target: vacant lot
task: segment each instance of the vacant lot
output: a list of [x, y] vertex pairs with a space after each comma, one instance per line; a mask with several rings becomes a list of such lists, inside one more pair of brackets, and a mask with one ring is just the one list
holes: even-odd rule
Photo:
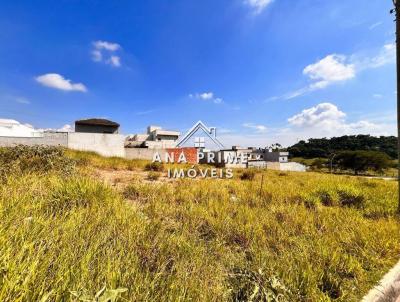
[[257, 172], [253, 180], [240, 180], [241, 171], [236, 171], [233, 180], [166, 180], [164, 171], [151, 171], [146, 162], [129, 161], [120, 159], [106, 159], [93, 154], [49, 149], [20, 147], [15, 149], [0, 149], [0, 301], [97, 301], [95, 296], [125, 301], [358, 301], [398, 260], [400, 252], [400, 225], [396, 214], [397, 187], [395, 182], [313, 173], [301, 173]]

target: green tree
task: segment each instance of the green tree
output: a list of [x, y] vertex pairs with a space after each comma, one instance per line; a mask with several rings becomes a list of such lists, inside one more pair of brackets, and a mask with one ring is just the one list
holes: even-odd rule
[[343, 151], [337, 155], [335, 165], [341, 169], [346, 170], [353, 170], [356, 175], [360, 173], [368, 170], [372, 170], [376, 172], [382, 172], [386, 169], [390, 167], [391, 163], [390, 159], [388, 155], [384, 153], [375, 151]]

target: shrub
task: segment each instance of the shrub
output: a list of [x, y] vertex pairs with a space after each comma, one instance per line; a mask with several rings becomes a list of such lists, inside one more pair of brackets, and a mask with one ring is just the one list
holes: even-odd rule
[[321, 158], [317, 158], [313, 160], [311, 164], [311, 169], [314, 170], [320, 170], [322, 169], [327, 165], [328, 161], [329, 160]]
[[148, 179], [154, 181], [158, 180], [161, 175], [159, 172], [151, 171], [150, 171], [147, 176]]
[[246, 170], [241, 174], [240, 179], [243, 180], [254, 180], [255, 176], [256, 176], [256, 172], [253, 170]]
[[161, 163], [155, 162], [151, 162], [153, 163], [149, 163], [145, 166], [145, 170], [148, 171], [163, 172], [164, 170], [164, 165]]
[[64, 149], [59, 147], [36, 146], [19, 145], [15, 147], [0, 148], [0, 176], [3, 178], [11, 174], [17, 174], [17, 175], [30, 172], [42, 173], [55, 172], [64, 175], [70, 175], [74, 172], [76, 164], [75, 160], [65, 156]]
[[365, 204], [365, 200], [364, 196], [360, 193], [353, 190], [347, 189], [349, 190], [339, 190], [338, 193], [339, 197], [339, 201], [342, 206], [350, 207], [354, 207], [359, 209], [364, 208]]
[[321, 202], [324, 206], [330, 207], [335, 205], [335, 201], [331, 193], [326, 190], [321, 190], [317, 192], [317, 194]]
[[286, 287], [281, 281], [280, 279], [275, 276], [267, 276], [260, 270], [256, 271], [252, 271], [246, 268], [247, 269], [234, 269], [230, 276], [230, 278], [232, 301], [279, 301], [283, 302], [290, 301], [289, 296], [290, 291]]

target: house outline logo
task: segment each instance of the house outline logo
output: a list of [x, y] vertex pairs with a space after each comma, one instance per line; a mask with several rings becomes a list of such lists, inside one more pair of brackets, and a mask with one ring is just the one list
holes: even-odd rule
[[[216, 127], [207, 127], [202, 121], [198, 121], [182, 138], [180, 138], [177, 144], [177, 147], [181, 147], [190, 139], [191, 139], [198, 130], [202, 130], [216, 145], [222, 149], [224, 149], [224, 145], [217, 139], [216, 132]], [[202, 148], [206, 147], [205, 146], [205, 141], [204, 137], [194, 137], [195, 139], [195, 147]]]

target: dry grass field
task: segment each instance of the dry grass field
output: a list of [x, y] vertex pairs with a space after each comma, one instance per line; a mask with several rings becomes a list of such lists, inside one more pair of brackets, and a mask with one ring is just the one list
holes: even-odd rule
[[234, 179], [166, 179], [164, 171], [148, 171], [147, 162], [102, 157], [89, 153], [67, 151], [51, 148], [18, 148], [0, 150], [0, 301], [347, 301], [359, 301], [368, 291], [398, 260], [400, 253], [400, 225], [396, 211], [397, 189], [395, 182], [362, 178], [314, 173], [285, 173], [270, 171], [256, 171], [254, 179], [242, 180], [240, 170], [234, 171]]

